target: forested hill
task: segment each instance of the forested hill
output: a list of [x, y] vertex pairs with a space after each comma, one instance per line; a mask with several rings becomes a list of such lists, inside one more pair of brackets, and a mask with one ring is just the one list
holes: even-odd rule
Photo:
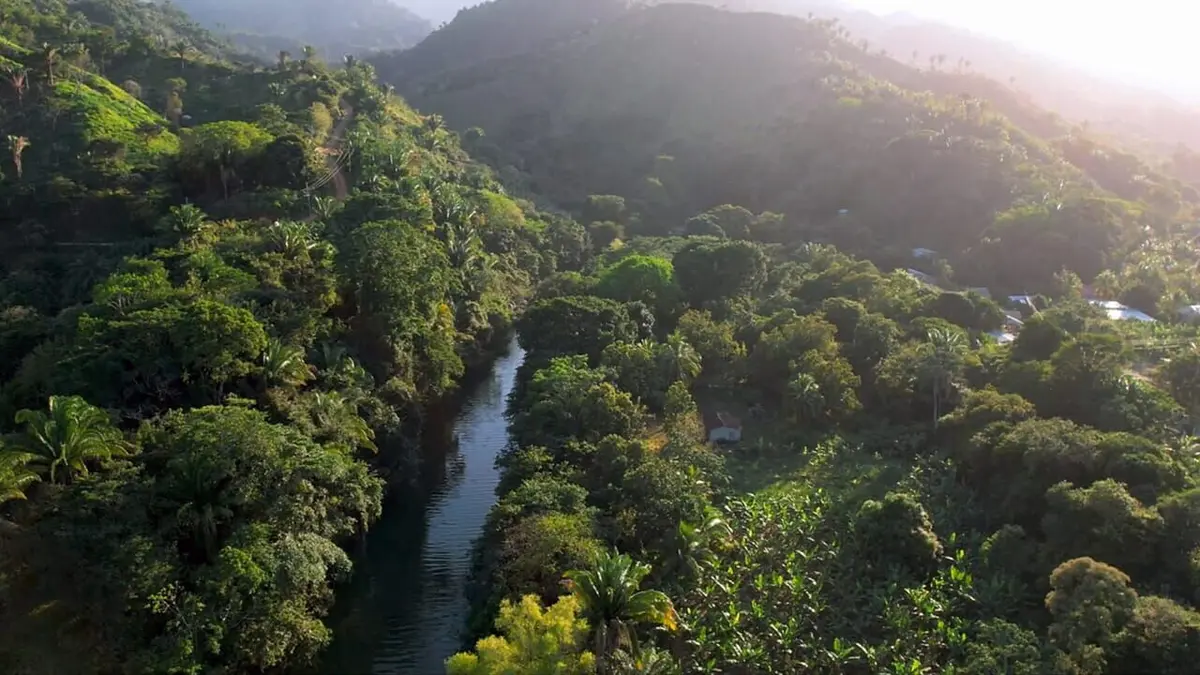
[[472, 162], [437, 117], [422, 117], [376, 83], [371, 67], [353, 60], [333, 66], [302, 56], [265, 68], [231, 64], [200, 41], [205, 34], [164, 9], [120, 0], [0, 0], [0, 238], [0, 612], [0, 672], [13, 674], [271, 672], [311, 660], [331, 638], [322, 620], [351, 564], [343, 549], [379, 516], [385, 479], [402, 489], [413, 479], [423, 408], [451, 392], [469, 364], [481, 362], [538, 275], [577, 264], [587, 237], [581, 226], [508, 199], [486, 169]]
[[318, 0], [176, 0], [176, 4], [209, 29], [229, 36], [238, 47], [272, 62], [282, 50], [299, 56], [305, 46], [314, 47], [326, 59], [337, 62], [347, 54], [362, 55], [370, 51], [400, 49], [415, 45], [434, 29], [430, 22], [391, 0], [344, 0], [337, 2]]
[[[454, 128], [482, 128], [470, 136], [469, 150], [501, 168], [510, 181], [574, 209], [592, 192], [624, 196], [639, 212], [641, 233], [668, 233], [704, 209], [726, 203], [785, 214], [788, 223], [778, 240], [822, 239], [891, 263], [917, 246], [940, 251], [971, 285], [1037, 289], [1065, 266], [1088, 279], [1119, 259], [1143, 233], [1188, 220], [1197, 191], [1049, 117], [985, 78], [919, 70], [854, 44], [839, 25], [762, 13], [733, 13], [699, 5], [667, 4], [623, 10], [616, 0], [581, 0], [563, 4], [534, 0], [498, 0], [463, 13], [415, 49], [375, 61], [380, 73], [418, 107], [443, 114]], [[538, 4], [555, 13], [542, 23], [536, 22]], [[499, 30], [521, 18], [522, 31]]]

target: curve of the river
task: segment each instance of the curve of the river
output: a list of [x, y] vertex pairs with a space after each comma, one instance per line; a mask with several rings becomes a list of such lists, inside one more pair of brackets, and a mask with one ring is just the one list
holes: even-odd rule
[[324, 675], [435, 675], [444, 672], [444, 660], [460, 649], [460, 635], [469, 613], [465, 592], [473, 546], [494, 503], [499, 476], [493, 462], [507, 442], [505, 403], [525, 354], [514, 342], [494, 364], [489, 375], [469, 390], [452, 426], [456, 444], [422, 468], [422, 481], [432, 493], [422, 505], [410, 495], [392, 493], [385, 507], [383, 516], [368, 534], [364, 551], [356, 558], [354, 580], [340, 592], [334, 644], [322, 659], [320, 670]]

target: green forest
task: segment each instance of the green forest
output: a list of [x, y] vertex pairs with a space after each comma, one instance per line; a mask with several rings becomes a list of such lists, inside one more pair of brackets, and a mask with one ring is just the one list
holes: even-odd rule
[[615, 0], [497, 0], [466, 10], [411, 51], [324, 60], [315, 45], [262, 58], [243, 53], [172, 6], [126, 0], [0, 0], [0, 463], [0, 672], [18, 675], [311, 673], [334, 638], [330, 610], [355, 571], [354, 550], [382, 516], [386, 494], [419, 495], [427, 421], [516, 336], [525, 358], [507, 403], [508, 445], [499, 457], [497, 498], [473, 551], [463, 649], [445, 662], [447, 675], [797, 674], [1106, 675], [1197, 673], [1200, 656], [1200, 268], [1197, 175], [1116, 148], [976, 76], [904, 63], [865, 47], [835, 21]]

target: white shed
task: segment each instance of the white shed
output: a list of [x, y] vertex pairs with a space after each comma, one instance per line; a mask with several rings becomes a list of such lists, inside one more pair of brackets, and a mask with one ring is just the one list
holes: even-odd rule
[[740, 420], [727, 413], [719, 412], [706, 420], [708, 428], [708, 439], [710, 443], [719, 444], [740, 442], [742, 437], [742, 425]]

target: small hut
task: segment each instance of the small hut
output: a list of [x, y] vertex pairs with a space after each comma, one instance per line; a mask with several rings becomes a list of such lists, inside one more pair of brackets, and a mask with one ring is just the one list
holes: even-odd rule
[[710, 416], [706, 416], [706, 426], [708, 430], [708, 442], [715, 444], [736, 443], [741, 441], [742, 435], [742, 424], [739, 419], [725, 412], [719, 412]]

